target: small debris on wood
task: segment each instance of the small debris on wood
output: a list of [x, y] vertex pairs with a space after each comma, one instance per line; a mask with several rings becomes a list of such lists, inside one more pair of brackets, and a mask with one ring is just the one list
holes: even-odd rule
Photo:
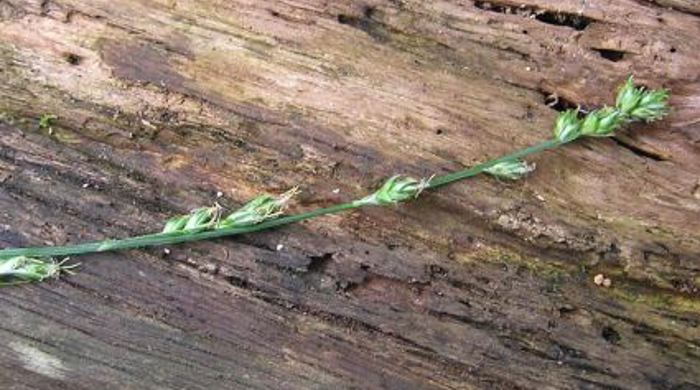
[[596, 285], [606, 287], [606, 288], [611, 286], [612, 282], [610, 278], [606, 278], [603, 274], [597, 274], [593, 279], [593, 280]]
[[208, 274], [213, 274], [211, 275], [217, 274], [219, 270], [219, 266], [217, 264], [211, 263], [206, 263], [198, 267], [198, 271]]
[[141, 121], [142, 125], [143, 125], [151, 129], [156, 129], [156, 126], [154, 125], [149, 121], [145, 119], [142, 119]]

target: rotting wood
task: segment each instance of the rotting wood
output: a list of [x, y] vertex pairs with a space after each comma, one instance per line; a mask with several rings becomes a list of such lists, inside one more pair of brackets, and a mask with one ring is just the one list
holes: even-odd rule
[[[296, 209], [354, 198], [397, 171], [421, 177], [477, 162], [548, 137], [557, 108], [610, 104], [614, 88], [630, 71], [644, 84], [671, 88], [674, 113], [660, 124], [632, 126], [616, 140], [592, 140], [533, 158], [539, 169], [525, 181], [508, 185], [484, 177], [455, 185], [399, 208], [353, 212], [247, 237], [173, 247], [167, 256], [159, 249], [89, 256], [78, 275], [45, 285], [4, 289], [1, 302], [0, 384], [24, 388], [498, 388], [664, 388], [700, 386], [699, 284], [700, 238], [698, 79], [700, 36], [696, 5], [687, 1], [453, 1], [230, 1], [0, 1], [0, 244], [8, 247], [128, 236], [156, 230], [166, 217], [216, 201], [234, 207], [260, 191], [279, 191], [298, 184], [304, 189]], [[43, 112], [57, 115], [51, 136], [35, 124]], [[596, 287], [592, 277], [601, 273], [612, 279], [611, 288]], [[559, 98], [554, 110], [544, 102], [551, 95]]]

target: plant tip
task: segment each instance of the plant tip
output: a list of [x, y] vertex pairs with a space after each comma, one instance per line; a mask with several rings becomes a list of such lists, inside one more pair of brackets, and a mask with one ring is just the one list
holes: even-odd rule
[[631, 75], [620, 88], [616, 100], [616, 107], [627, 121], [644, 121], [649, 122], [663, 118], [668, 112], [668, 91], [664, 89], [648, 90], [643, 87], [635, 87], [632, 76]]
[[667, 103], [668, 99], [668, 91], [664, 89], [657, 90], [648, 90], [643, 92], [637, 106], [628, 114], [632, 120], [639, 120], [649, 122], [661, 119], [668, 113], [668, 107]]
[[24, 256], [9, 257], [11, 258], [0, 259], [0, 286], [12, 285], [26, 283], [39, 282], [52, 277], [57, 277], [62, 273], [73, 273], [72, 269], [76, 268], [80, 264], [67, 265], [63, 265], [70, 259], [66, 258], [59, 262], [49, 259], [42, 259]]

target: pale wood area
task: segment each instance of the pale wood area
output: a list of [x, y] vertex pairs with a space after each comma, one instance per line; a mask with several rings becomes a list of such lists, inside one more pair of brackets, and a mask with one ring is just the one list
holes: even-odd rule
[[[480, 177], [439, 190], [401, 207], [364, 210], [320, 219], [256, 235], [171, 247], [167, 257], [162, 248], [85, 256], [79, 274], [49, 283], [0, 290], [0, 387], [22, 389], [196, 389], [229, 388], [312, 389], [348, 388], [369, 389], [553, 388], [696, 389], [700, 381], [700, 4], [691, 0], [358, 1], [0, 0], [0, 243], [2, 247], [69, 243], [154, 232], [167, 217], [216, 201], [233, 208], [261, 191], [278, 192], [298, 184], [303, 191], [292, 212], [357, 198], [394, 173], [427, 176], [466, 166], [547, 139], [557, 109], [611, 104], [616, 87], [632, 72], [641, 84], [671, 89], [673, 114], [659, 123], [629, 126], [615, 139], [588, 140], [532, 158], [539, 169], [524, 181], [510, 184]], [[51, 130], [38, 128], [37, 119], [43, 112], [58, 115]], [[592, 277], [601, 273], [613, 280], [610, 289], [594, 285]]]

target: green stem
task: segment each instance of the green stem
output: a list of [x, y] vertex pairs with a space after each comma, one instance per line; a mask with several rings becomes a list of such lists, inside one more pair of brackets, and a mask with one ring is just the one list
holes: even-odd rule
[[528, 155], [555, 148], [563, 144], [562, 142], [554, 139], [549, 139], [538, 144], [522, 149], [510, 154], [476, 165], [470, 168], [444, 175], [433, 178], [430, 182], [427, 188], [435, 188], [481, 174], [487, 169], [500, 163], [506, 161], [519, 159]]
[[[244, 234], [260, 231], [325, 215], [366, 206], [363, 202], [353, 201], [294, 215], [283, 217], [251, 226], [222, 228], [195, 232], [183, 232], [161, 233], [138, 236], [124, 239], [112, 240], [73, 245], [54, 247], [17, 248], [0, 250], [0, 259], [17, 256], [40, 257], [55, 257], [138, 248], [151, 246], [176, 244], [211, 239], [220, 237]], [[483, 173], [486, 169], [504, 161], [521, 158], [531, 154], [561, 146], [562, 142], [550, 139], [530, 147], [522, 149], [511, 154], [482, 163], [470, 168], [433, 178], [427, 188], [435, 188]]]
[[320, 216], [360, 207], [363, 206], [355, 202], [350, 202], [314, 210], [304, 213], [283, 217], [251, 226], [223, 228], [212, 230], [196, 232], [180, 232], [151, 234], [116, 240], [110, 240], [81, 244], [56, 247], [17, 248], [0, 250], [0, 259], [18, 256], [37, 257], [47, 257], [66, 256], [138, 248], [142, 247], [175, 244], [210, 239], [221, 237], [255, 232]]

